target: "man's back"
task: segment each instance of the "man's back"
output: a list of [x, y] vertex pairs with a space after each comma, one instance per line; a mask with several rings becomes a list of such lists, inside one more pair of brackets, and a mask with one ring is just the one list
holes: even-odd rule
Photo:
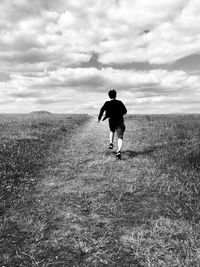
[[112, 99], [114, 100], [106, 101], [101, 110], [99, 115], [100, 119], [104, 111], [106, 111], [106, 116], [105, 114], [104, 121], [106, 118], [110, 118], [110, 120], [117, 121], [119, 121], [123, 119], [123, 115], [127, 113], [126, 107], [124, 105], [120, 100]]

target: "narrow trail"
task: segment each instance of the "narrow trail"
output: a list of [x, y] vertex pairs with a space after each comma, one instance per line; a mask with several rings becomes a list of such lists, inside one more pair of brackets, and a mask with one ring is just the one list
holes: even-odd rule
[[[117, 254], [123, 237], [131, 232], [132, 227], [136, 226], [155, 214], [159, 208], [155, 198], [152, 194], [145, 196], [141, 199], [142, 191], [135, 192], [135, 188], [142, 188], [143, 180], [151, 182], [151, 176], [155, 175], [155, 171], [152, 167], [152, 159], [148, 155], [148, 151], [144, 152], [140, 152], [140, 147], [134, 129], [133, 130], [127, 122], [127, 128], [125, 134], [122, 160], [115, 159], [117, 141], [115, 139], [113, 151], [109, 151], [108, 128], [107, 122], [97, 123], [96, 118], [92, 118], [87, 124], [79, 128], [75, 134], [67, 140], [62, 140], [59, 151], [53, 151], [48, 158], [49, 166], [40, 173], [42, 178], [41, 182], [38, 186], [42, 207], [46, 206], [49, 210], [53, 210], [51, 226], [49, 230], [49, 243], [63, 247], [74, 246], [85, 255], [88, 251], [95, 255], [94, 247], [104, 246], [106, 251], [109, 246], [112, 250], [115, 246]], [[152, 212], [152, 203], [156, 205], [156, 209]], [[100, 233], [95, 238], [96, 232]]]
[[[149, 158], [143, 157], [142, 153], [138, 152], [138, 143], [137, 136], [134, 135], [134, 130], [127, 127], [125, 134], [122, 156], [122, 160], [116, 160], [115, 156], [117, 147], [117, 139], [114, 140], [114, 150], [108, 150], [109, 143], [108, 134], [109, 134], [107, 122], [102, 122], [98, 124], [96, 120], [93, 119], [85, 125], [78, 129], [76, 133], [68, 140], [63, 140], [60, 150], [56, 153], [54, 151], [54, 157], [51, 159], [52, 163], [43, 175], [44, 190], [50, 191], [67, 192], [74, 190], [77, 192], [82, 193], [94, 192], [99, 189], [106, 190], [105, 186], [109, 186], [112, 182], [112, 188], [116, 180], [116, 186], [121, 183], [130, 191], [131, 189], [129, 184], [133, 185], [141, 172], [145, 173], [145, 170], [151, 163]], [[136, 154], [140, 156], [135, 157]]]
[[[110, 152], [108, 148], [109, 143], [108, 136], [108, 127], [106, 122], [98, 124], [94, 118], [90, 122], [78, 129], [76, 133], [68, 140], [64, 140], [61, 149], [54, 155], [55, 159], [49, 169], [44, 171], [49, 172], [43, 180], [45, 186], [45, 190], [52, 190], [66, 192], [70, 192], [70, 190], [75, 190], [78, 192], [83, 192], [94, 191], [100, 187], [104, 186], [115, 180], [120, 180], [122, 175], [124, 182], [129, 182], [127, 181], [133, 182], [133, 174], [135, 177], [136, 168], [127, 168], [130, 167], [135, 167], [133, 163], [133, 159], [131, 155], [130, 141], [128, 141], [128, 137], [126, 137], [124, 148], [125, 152], [122, 155], [122, 160], [120, 161], [115, 159], [116, 149], [117, 144], [115, 139], [115, 148]], [[128, 147], [128, 152], [126, 149]]]

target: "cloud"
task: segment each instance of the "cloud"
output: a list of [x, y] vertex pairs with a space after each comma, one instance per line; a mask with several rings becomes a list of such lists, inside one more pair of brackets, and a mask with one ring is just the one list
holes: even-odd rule
[[[184, 41], [181, 45], [181, 51], [178, 37], [186, 37], [184, 36], [190, 32], [185, 32], [181, 35], [177, 25], [176, 24], [176, 18], [180, 16], [181, 12], [184, 8], [187, 10], [186, 1], [126, 1], [120, 1], [121, 5], [120, 8], [114, 7], [108, 11], [110, 14], [110, 20], [112, 21], [111, 28], [107, 27], [108, 36], [106, 40], [101, 42], [97, 49], [100, 54], [99, 60], [103, 63], [123, 63], [136, 61], [141, 62], [147, 61], [151, 63], [162, 64], [171, 62], [186, 55], [189, 51], [186, 51]], [[115, 22], [115, 27], [113, 26], [113, 22]], [[192, 39], [190, 44], [192, 45]], [[198, 49], [197, 43], [196, 48]]]
[[[133, 0], [110, 1], [103, 0], [101, 1], [81, 0], [75, 2], [71, 1], [59, 1], [58, 3], [54, 1], [34, 1], [34, 3], [26, 0], [12, 0], [1, 3], [0, 9], [3, 16], [1, 19], [0, 24], [4, 25], [2, 37], [0, 41], [0, 49], [4, 52], [1, 57], [4, 62], [13, 60], [15, 64], [24, 62], [29, 60], [33, 64], [42, 61], [48, 61], [49, 67], [53, 65], [58, 68], [65, 65], [69, 66], [75, 63], [88, 62], [94, 52], [99, 55], [99, 61], [104, 64], [136, 62], [148, 62], [152, 64], [164, 64], [173, 62], [192, 53], [196, 53], [200, 52], [199, 24], [200, 20], [198, 11], [200, 7], [198, 0], [179, 0], [175, 1], [169, 0], [158, 1], [144, 0], [131, 1]], [[26, 52], [25, 56], [20, 55], [20, 52]]]
[[[75, 106], [78, 105], [79, 109], [92, 110], [96, 107], [95, 100], [99, 103], [103, 100], [108, 89], [115, 88], [124, 96], [126, 100], [133, 99], [131, 103], [136, 103], [137, 107], [144, 107], [144, 103], [161, 103], [165, 107], [164, 102], [172, 100], [180, 104], [186, 96], [194, 106], [194, 99], [199, 97], [199, 71], [197, 61], [194, 68], [183, 67], [184, 63], [192, 66], [193, 62], [192, 55], [200, 55], [200, 19], [199, 15], [200, 9], [200, 0], [122, 0], [118, 1], [114, 0], [76, 0], [56, 0], [37, 0], [33, 1], [23, 0], [6, 0], [0, 2], [0, 31], [1, 35], [0, 42], [0, 85], [2, 100], [12, 99], [18, 102], [28, 101], [31, 107], [39, 106], [43, 104], [51, 108], [55, 106], [61, 110], [65, 110], [65, 103], [69, 103], [66, 110], [76, 110]], [[88, 97], [87, 106], [82, 99], [83, 95]], [[16, 109], [21, 108], [20, 104], [16, 104]]]
[[35, 103], [41, 105], [45, 106], [44, 105], [54, 104], [65, 103], [65, 105], [68, 101], [68, 100], [64, 98], [65, 99], [58, 97], [56, 97], [52, 96], [54, 97], [39, 98], [35, 100]]
[[10, 79], [10, 75], [4, 72], [0, 72], [0, 82], [8, 81]]
[[107, 91], [113, 88], [117, 90], [119, 97], [123, 98], [125, 102], [132, 103], [133, 107], [138, 105], [142, 106], [148, 104], [163, 104], [163, 109], [170, 100], [174, 100], [170, 103], [184, 103], [185, 99], [189, 99], [193, 105], [200, 94], [200, 76], [196, 75], [189, 75], [183, 71], [178, 71], [154, 70], [148, 71], [122, 70], [118, 70], [110, 68], [106, 68], [99, 70], [95, 68], [62, 68], [55, 71], [49, 71], [44, 75], [31, 76], [11, 75], [10, 80], [5, 82], [0, 82], [0, 88], [3, 95], [20, 101], [28, 101], [33, 105], [41, 106], [43, 105], [48, 106], [52, 104], [54, 107], [63, 107], [74, 110], [75, 107], [81, 110], [86, 106], [88, 110], [90, 105], [94, 109], [98, 110], [97, 106], [102, 104], [107, 97]]
[[52, 90], [62, 88], [67, 88], [79, 91], [85, 90], [87, 92], [93, 91], [102, 93], [113, 87], [119, 90], [124, 90], [134, 92], [138, 90], [139, 92], [148, 90], [149, 89], [157, 91], [161, 94], [164, 90], [169, 91], [183, 90], [189, 88], [193, 89], [198, 87], [200, 82], [200, 77], [197, 75], [189, 75], [183, 71], [169, 71], [163, 70], [137, 71], [133, 69], [131, 70], [119, 70], [111, 68], [104, 68], [99, 70], [95, 68], [61, 68], [61, 69], [46, 72], [46, 74], [33, 76], [11, 75], [9, 83], [1, 83], [6, 87], [16, 89], [25, 88], [33, 90], [46, 89]]
[[21, 99], [34, 98], [39, 98], [42, 94], [39, 92], [28, 90], [22, 90], [18, 91], [18, 90], [15, 92], [11, 92], [9, 95], [11, 96], [9, 97]]

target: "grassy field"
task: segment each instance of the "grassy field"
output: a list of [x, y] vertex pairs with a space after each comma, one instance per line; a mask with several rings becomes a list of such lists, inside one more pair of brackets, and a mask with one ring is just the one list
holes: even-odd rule
[[0, 214], [1, 218], [0, 225], [0, 266], [38, 266], [31, 257], [27, 256], [26, 252], [30, 250], [31, 245], [38, 242], [39, 235], [41, 234], [41, 229], [40, 220], [45, 221], [50, 215], [51, 211], [44, 209], [40, 211], [34, 195], [38, 181], [42, 178], [39, 174], [41, 170], [48, 167], [48, 160], [49, 153], [59, 150], [59, 144], [73, 133], [73, 131], [89, 120], [89, 116], [85, 115], [63, 115], [39, 114], [38, 113], [27, 115], [0, 115], [0, 208]]
[[199, 179], [200, 167], [200, 115], [135, 115], [126, 117], [126, 131], [123, 152], [121, 161], [115, 160], [116, 142], [113, 152], [107, 149], [107, 139], [108, 131], [106, 123], [97, 124], [94, 119], [90, 120], [88, 116], [66, 116], [62, 115], [37, 116], [33, 115], [26, 116], [0, 116], [1, 176], [1, 202], [0, 206], [1, 222], [0, 250], [2, 254], [0, 261], [1, 266], [100, 266], [116, 266], [123, 267], [128, 266], [143, 267], [158, 266], [181, 267], [200, 266], [200, 183]]

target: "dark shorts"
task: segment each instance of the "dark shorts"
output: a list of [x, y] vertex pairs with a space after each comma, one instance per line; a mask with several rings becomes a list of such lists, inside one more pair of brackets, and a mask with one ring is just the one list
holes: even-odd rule
[[123, 136], [126, 128], [124, 122], [125, 121], [120, 121], [116, 122], [116, 121], [109, 120], [109, 123], [110, 131], [114, 133], [115, 131], [117, 134], [118, 138], [119, 138], [123, 139]]

